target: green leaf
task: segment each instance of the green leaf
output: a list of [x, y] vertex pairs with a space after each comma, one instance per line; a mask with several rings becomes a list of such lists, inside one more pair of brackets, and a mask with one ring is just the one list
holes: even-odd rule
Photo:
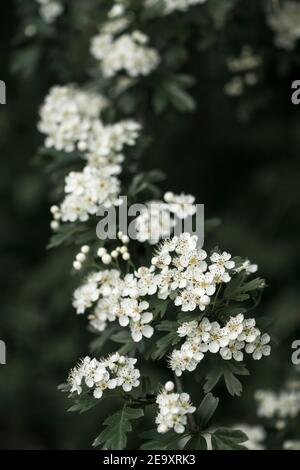
[[212, 435], [212, 440], [211, 438], [212, 446], [213, 450], [242, 450], [247, 449], [240, 443], [247, 442], [248, 438], [242, 431], [230, 429], [231, 428], [218, 428]]
[[191, 437], [185, 445], [184, 448], [184, 450], [207, 450], [207, 443], [205, 438], [200, 434]]
[[104, 422], [104, 424], [106, 427], [102, 432], [95, 440], [93, 444], [94, 447], [97, 447], [101, 445], [103, 450], [121, 450], [125, 449], [127, 442], [127, 434], [132, 431], [131, 421], [138, 419], [144, 415], [143, 411], [142, 409], [130, 408], [124, 405], [122, 409], [107, 418]]
[[222, 369], [218, 366], [216, 366], [216, 367], [210, 370], [207, 374], [205, 383], [203, 387], [204, 392], [207, 393], [211, 391], [218, 383], [223, 374]]
[[249, 372], [243, 364], [232, 361], [222, 361], [222, 363], [218, 364], [213, 368], [209, 371], [206, 377], [206, 381], [203, 388], [204, 392], [207, 393], [213, 389], [217, 384], [222, 376], [224, 378], [226, 387], [231, 396], [240, 396], [242, 391], [242, 385], [240, 381], [234, 375], [249, 375]]
[[192, 96], [179, 86], [177, 83], [172, 82], [167, 85], [166, 89], [168, 93], [169, 98], [171, 102], [176, 109], [181, 112], [193, 112], [196, 108], [196, 103]]
[[49, 243], [47, 247], [47, 249], [55, 248], [59, 246], [64, 244], [68, 244], [72, 242], [75, 235], [85, 230], [83, 225], [72, 223], [67, 223], [62, 225], [59, 228], [51, 238]]
[[106, 343], [108, 341], [115, 331], [117, 331], [119, 327], [116, 325], [110, 325], [102, 332], [101, 332], [97, 338], [91, 342], [90, 347], [90, 351], [95, 353], [95, 352], [99, 353], [102, 349]]
[[219, 400], [219, 398], [214, 397], [212, 393], [208, 393], [203, 399], [201, 403], [198, 408], [197, 413], [198, 418], [201, 429], [204, 429], [214, 414], [218, 406]]
[[161, 434], [157, 433], [156, 429], [143, 432], [140, 437], [147, 440], [141, 447], [141, 449], [146, 450], [178, 450], [178, 443], [182, 438], [182, 436], [174, 433], [173, 432], [169, 432], [165, 434]]
[[181, 338], [178, 336], [176, 331], [173, 331], [158, 340], [155, 344], [155, 348], [151, 355], [151, 356], [154, 360], [159, 359], [160, 359], [166, 355], [170, 348], [179, 342]]
[[159, 318], [163, 318], [167, 310], [169, 303], [169, 301], [156, 298], [154, 298], [150, 300], [150, 309], [153, 314], [154, 318], [161, 317]]
[[81, 395], [73, 401], [76, 403], [67, 410], [69, 412], [77, 412], [82, 413], [87, 411], [95, 406], [100, 402], [92, 396], [87, 394], [85, 395]]

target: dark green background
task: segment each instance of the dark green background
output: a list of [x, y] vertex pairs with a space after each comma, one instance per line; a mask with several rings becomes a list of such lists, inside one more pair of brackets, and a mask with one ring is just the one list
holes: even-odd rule
[[[177, 114], [173, 109], [151, 121], [149, 128], [155, 140], [145, 156], [144, 168], [162, 168], [169, 176], [164, 188], [195, 194], [199, 203], [204, 203], [207, 217], [220, 217], [223, 223], [213, 234], [211, 241], [236, 255], [247, 256], [260, 267], [260, 275], [267, 279], [268, 287], [258, 312], [274, 318], [272, 333], [279, 341], [274, 345], [272, 358], [252, 365], [252, 377], [244, 380], [245, 392], [241, 399], [231, 399], [221, 390], [223, 402], [216, 417], [222, 424], [250, 420], [255, 421], [252, 394], [256, 388], [278, 388], [290, 367], [291, 341], [300, 337], [299, 277], [300, 115], [300, 108], [291, 104], [291, 82], [299, 77], [299, 52], [287, 53], [274, 48], [270, 31], [266, 26], [259, 2], [251, 0], [251, 7], [242, 2], [236, 16], [217, 40], [215, 47], [192, 58], [184, 70], [196, 74], [197, 83], [192, 91], [197, 100], [198, 110], [193, 114]], [[87, 42], [84, 34], [66, 44], [68, 61], [61, 61], [58, 48], [51, 58], [42, 52], [34, 73], [26, 75], [35, 56], [28, 56], [23, 66], [18, 60], [19, 46], [15, 40], [19, 27], [19, 19], [11, 1], [2, 1], [0, 7], [0, 78], [7, 83], [7, 104], [0, 107], [1, 281], [0, 338], [7, 343], [7, 365], [0, 367], [0, 448], [87, 448], [101, 427], [102, 415], [92, 411], [84, 415], [66, 414], [67, 400], [57, 390], [57, 385], [65, 380], [68, 370], [82, 354], [87, 353], [90, 336], [85, 329], [85, 319], [76, 317], [71, 306], [71, 296], [76, 280], [69, 276], [74, 251], [65, 248], [51, 251], [45, 249], [50, 233], [51, 180], [35, 162], [36, 148], [43, 142], [36, 130], [39, 106], [50, 85], [71, 80], [84, 80], [81, 70]], [[224, 65], [225, 54], [240, 47], [246, 41], [257, 48], [264, 57], [263, 75], [258, 86], [238, 101], [228, 97], [222, 91], [228, 77]]]

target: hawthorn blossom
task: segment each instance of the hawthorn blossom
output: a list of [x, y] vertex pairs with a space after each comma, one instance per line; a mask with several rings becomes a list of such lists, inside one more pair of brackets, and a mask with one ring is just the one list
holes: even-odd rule
[[102, 72], [105, 77], [113, 77], [119, 72], [124, 71], [131, 77], [144, 76], [149, 74], [158, 66], [160, 59], [156, 50], [145, 45], [148, 41], [148, 37], [142, 33], [138, 31], [128, 34], [123, 34], [115, 39], [112, 33], [102, 32], [92, 39], [90, 49], [92, 56], [100, 62]]
[[164, 388], [157, 396], [156, 402], [159, 408], [159, 411], [155, 421], [158, 426], [157, 429], [158, 433], [165, 433], [173, 428], [176, 433], [180, 434], [184, 432], [187, 421], [187, 414], [191, 414], [196, 411], [196, 407], [192, 406], [189, 394], [185, 393], [174, 393], [167, 391], [172, 387], [166, 386], [170, 384], [168, 382]]
[[94, 398], [98, 399], [102, 397], [103, 393], [106, 389], [114, 389], [120, 386], [126, 392], [130, 391], [133, 388], [139, 386], [139, 382], [140, 372], [134, 366], [137, 360], [124, 356], [120, 356], [117, 352], [107, 358], [100, 361], [94, 358], [86, 357], [74, 368], [71, 371], [68, 378], [68, 385], [69, 383], [71, 394], [75, 392], [79, 395], [82, 393], [83, 383], [89, 388], [93, 390], [93, 394]]

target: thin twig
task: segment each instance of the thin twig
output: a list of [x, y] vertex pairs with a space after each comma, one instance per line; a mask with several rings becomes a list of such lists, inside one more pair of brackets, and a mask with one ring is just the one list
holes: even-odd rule
[[[187, 417], [188, 423], [190, 430], [192, 433], [196, 433], [199, 431], [199, 427], [197, 425], [193, 415], [192, 414], [188, 414]], [[174, 376], [176, 387], [178, 393], [183, 393], [183, 390], [182, 383], [178, 376], [177, 377], [175, 373]]]

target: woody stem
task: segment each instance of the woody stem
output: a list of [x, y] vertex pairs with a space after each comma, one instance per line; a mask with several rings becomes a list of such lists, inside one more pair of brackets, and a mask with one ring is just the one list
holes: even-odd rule
[[[197, 425], [193, 415], [191, 414], [187, 414], [187, 418], [189, 427], [191, 432], [194, 433], [198, 432], [199, 428]], [[176, 387], [178, 393], [183, 393], [183, 388], [182, 383], [179, 377], [174, 374], [174, 376]]]

